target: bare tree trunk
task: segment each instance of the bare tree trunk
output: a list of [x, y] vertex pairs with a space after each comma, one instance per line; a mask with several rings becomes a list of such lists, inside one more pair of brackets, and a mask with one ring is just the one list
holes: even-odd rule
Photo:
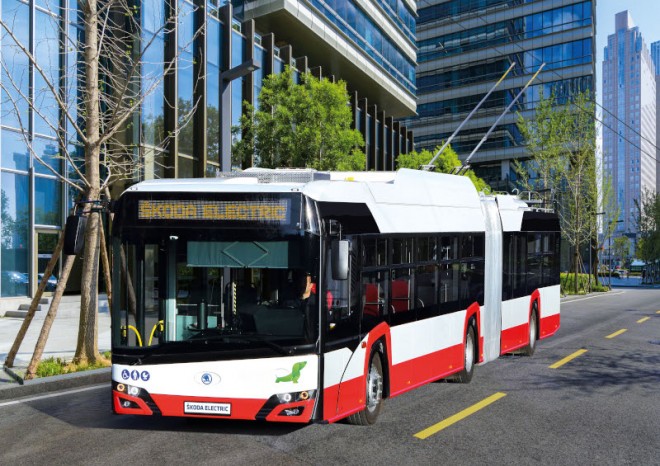
[[[5, 361], [5, 367], [13, 367], [14, 361], [17, 353], [21, 345], [37, 309], [38, 304], [41, 299], [49, 278], [60, 256], [64, 241], [64, 234], [60, 234], [60, 237], [53, 253], [47, 265], [42, 279], [34, 296], [26, 316]], [[57, 285], [62, 281], [62, 276]]]
[[98, 325], [97, 321], [98, 309], [98, 276], [99, 254], [98, 213], [90, 213], [85, 236], [83, 269], [81, 279], [81, 299], [80, 322], [76, 352], [74, 359], [74, 363], [96, 362], [98, 355]]
[[24, 379], [27, 380], [34, 378], [37, 367], [42, 357], [52, 324], [56, 316], [60, 301], [67, 283], [72, 266], [75, 261], [76, 256], [70, 255], [65, 258], [63, 269], [47, 314], [40, 333], [30, 362], [27, 369]]
[[[89, 184], [87, 195], [89, 201], [99, 201], [100, 187], [100, 110], [99, 101], [100, 97], [99, 84], [98, 6], [96, 0], [88, 0], [80, 5], [85, 17], [85, 43], [84, 50], [85, 72], [85, 90], [86, 100], [84, 104], [86, 113], [85, 124], [87, 139], [85, 146], [85, 173]], [[80, 323], [76, 353], [74, 359], [74, 363], [96, 362], [98, 358], [98, 328], [97, 324], [98, 304], [99, 230], [99, 213], [90, 211], [85, 233], [84, 258], [81, 276], [81, 300]]]
[[100, 247], [101, 257], [103, 272], [104, 282], [106, 287], [106, 291], [108, 302], [109, 312], [111, 315], [112, 305], [112, 285], [109, 260], [105, 234], [102, 223], [101, 221], [99, 230], [100, 238]]

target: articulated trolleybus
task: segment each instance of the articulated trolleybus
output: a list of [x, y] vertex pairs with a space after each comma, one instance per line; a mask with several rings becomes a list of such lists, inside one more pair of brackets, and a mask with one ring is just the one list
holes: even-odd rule
[[513, 351], [533, 354], [537, 341], [555, 333], [559, 326], [559, 223], [556, 215], [533, 209], [514, 196], [481, 196], [466, 177], [402, 169], [397, 172], [325, 173], [306, 170], [250, 169], [226, 178], [146, 181], [129, 188], [116, 203], [112, 237], [116, 265], [113, 270], [114, 296], [112, 305], [113, 407], [117, 414], [155, 415], [297, 422], [333, 422], [347, 417], [354, 424], [374, 424], [385, 400], [432, 381], [449, 377], [463, 383], [471, 381], [476, 366]]

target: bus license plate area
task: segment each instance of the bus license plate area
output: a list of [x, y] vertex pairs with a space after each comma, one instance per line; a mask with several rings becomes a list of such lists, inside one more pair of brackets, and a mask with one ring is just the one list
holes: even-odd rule
[[214, 403], [204, 402], [184, 401], [184, 414], [206, 415], [223, 416], [231, 416], [231, 403]]

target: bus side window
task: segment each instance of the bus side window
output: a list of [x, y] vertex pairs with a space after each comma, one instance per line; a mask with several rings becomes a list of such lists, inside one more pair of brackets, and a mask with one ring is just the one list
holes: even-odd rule
[[378, 324], [386, 319], [385, 297], [384, 294], [387, 272], [381, 271], [362, 275], [362, 327], [361, 332], [365, 333], [369, 331]]
[[391, 321], [393, 325], [414, 321], [415, 317], [414, 307], [412, 304], [412, 270], [407, 268], [405, 269], [393, 269], [391, 272], [392, 279], [390, 287], [390, 299]]

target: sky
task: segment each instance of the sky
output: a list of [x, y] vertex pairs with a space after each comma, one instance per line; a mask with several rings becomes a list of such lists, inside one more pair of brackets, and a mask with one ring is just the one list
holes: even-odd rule
[[639, 27], [647, 47], [650, 49], [650, 44], [660, 40], [660, 0], [596, 0], [596, 74], [597, 102], [601, 102], [602, 69], [603, 51], [607, 43], [607, 37], [615, 32], [615, 15], [620, 11], [628, 10], [632, 18], [634, 25]]

